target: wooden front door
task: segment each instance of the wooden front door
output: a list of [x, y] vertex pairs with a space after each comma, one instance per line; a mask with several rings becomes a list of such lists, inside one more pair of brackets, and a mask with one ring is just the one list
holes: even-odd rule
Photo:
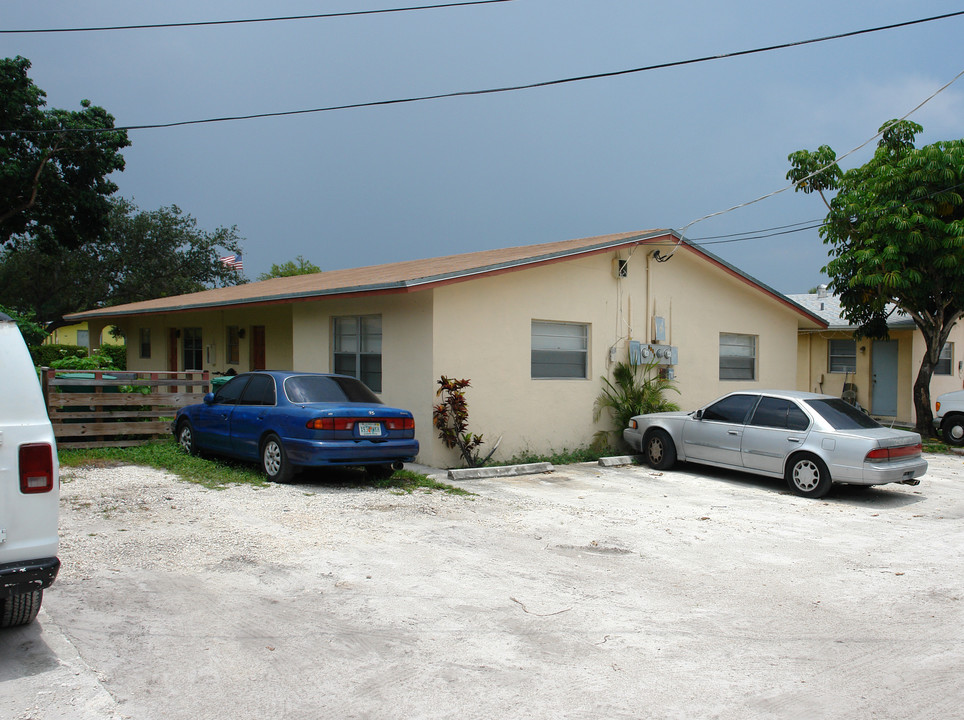
[[174, 328], [169, 328], [168, 351], [168, 370], [175, 372], [178, 370], [178, 330]]
[[265, 360], [265, 326], [252, 326], [251, 331], [250, 366], [250, 370], [262, 370], [266, 369]]

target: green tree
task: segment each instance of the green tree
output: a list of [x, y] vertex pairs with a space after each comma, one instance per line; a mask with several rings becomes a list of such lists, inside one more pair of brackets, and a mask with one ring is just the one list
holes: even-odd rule
[[307, 260], [299, 254], [294, 261], [290, 261], [280, 264], [272, 264], [270, 272], [260, 274], [257, 279], [260, 281], [283, 277], [289, 277], [293, 276], [317, 273], [322, 272], [320, 268]]
[[108, 240], [88, 242], [69, 252], [46, 249], [35, 239], [18, 239], [0, 255], [0, 301], [23, 311], [32, 311], [50, 330], [62, 324], [63, 315], [95, 307], [140, 301], [244, 283], [248, 280], [240, 273], [223, 265], [219, 260], [223, 251], [239, 253], [241, 240], [236, 227], [220, 227], [211, 232], [199, 228], [196, 220], [175, 205], [152, 211], [140, 211], [128, 200], [117, 198], [111, 202]]
[[[887, 338], [887, 318], [898, 310], [912, 318], [924, 337], [925, 351], [913, 388], [918, 431], [927, 437], [933, 434], [929, 385], [941, 351], [954, 324], [964, 315], [964, 206], [961, 189], [964, 185], [964, 140], [943, 141], [917, 148], [913, 141], [923, 127], [910, 121], [891, 121], [881, 128], [882, 136], [873, 158], [863, 166], [843, 172], [836, 163], [836, 155], [829, 147], [793, 152], [788, 158], [792, 166], [787, 175], [803, 193], [819, 192], [829, 211], [821, 231], [831, 258], [824, 270], [830, 277], [829, 287], [839, 298], [846, 318], [857, 327], [856, 337]], [[826, 192], [837, 190], [832, 200], [827, 200]]]
[[46, 247], [57, 245], [72, 248], [102, 237], [106, 231], [110, 209], [109, 198], [118, 188], [108, 177], [112, 172], [124, 170], [124, 160], [119, 150], [131, 145], [125, 130], [114, 130], [114, 117], [85, 99], [78, 111], [45, 108], [47, 95], [28, 78], [29, 60], [19, 57], [0, 59], [0, 248], [16, 237], [28, 237]]

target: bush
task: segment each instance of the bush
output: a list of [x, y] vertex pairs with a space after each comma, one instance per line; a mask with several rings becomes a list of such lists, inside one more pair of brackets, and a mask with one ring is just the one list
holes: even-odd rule
[[120, 370], [127, 370], [127, 350], [126, 345], [116, 345], [104, 344], [98, 350], [99, 354], [103, 355], [110, 358], [113, 368]]
[[29, 348], [35, 365], [39, 367], [52, 367], [54, 362], [61, 360], [68, 357], [85, 358], [89, 355], [86, 347], [74, 345], [40, 345]]

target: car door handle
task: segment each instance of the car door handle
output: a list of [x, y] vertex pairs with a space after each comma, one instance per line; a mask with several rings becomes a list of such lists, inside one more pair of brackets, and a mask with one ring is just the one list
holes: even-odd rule
[[791, 436], [787, 438], [788, 442], [796, 443], [800, 443], [802, 441], [801, 438]]
[[736, 430], [729, 430], [728, 433], [730, 435], [736, 436], [740, 435], [740, 432]]

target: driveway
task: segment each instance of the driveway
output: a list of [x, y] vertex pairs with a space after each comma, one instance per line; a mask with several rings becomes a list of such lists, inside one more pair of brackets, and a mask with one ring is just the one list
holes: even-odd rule
[[550, 474], [460, 482], [473, 496], [364, 490], [318, 477], [289, 486], [208, 490], [149, 469], [123, 467], [64, 471], [61, 570], [36, 625], [0, 634], [0, 717], [27, 720], [127, 718], [201, 719], [434, 718], [961, 718], [964, 695], [964, 460], [934, 454], [920, 487], [837, 488], [823, 501], [789, 495], [781, 482], [684, 466], [663, 474], [641, 467], [562, 466]]

